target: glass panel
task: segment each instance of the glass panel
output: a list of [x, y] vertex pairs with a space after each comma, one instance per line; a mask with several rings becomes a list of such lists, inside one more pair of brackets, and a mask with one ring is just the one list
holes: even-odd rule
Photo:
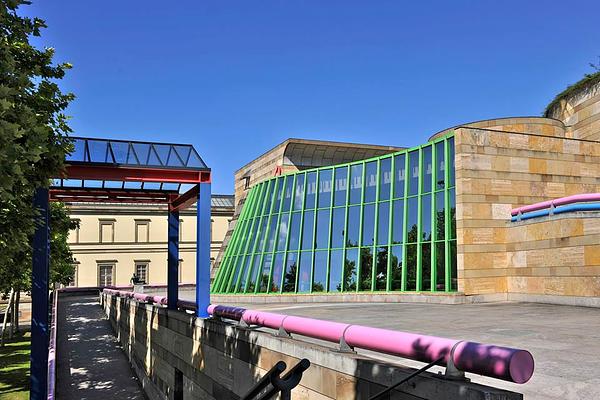
[[[110, 144], [114, 158], [114, 161], [119, 164], [124, 164], [128, 163], [129, 143], [125, 142], [110, 142]], [[136, 163], [135, 157], [131, 157], [133, 158], [132, 163]]]
[[445, 216], [444, 209], [445, 211], [444, 196], [444, 191], [440, 192], [437, 192], [435, 196], [436, 217], [436, 226], [435, 231], [436, 229], [436, 235], [435, 240], [443, 240], [445, 237]]
[[449, 241], [450, 251], [450, 259], [451, 267], [450, 265], [451, 277], [451, 290], [456, 291], [457, 289], [457, 253], [456, 242], [454, 239], [453, 241]]
[[361, 249], [360, 258], [360, 286], [359, 290], [363, 291], [367, 291], [372, 290], [372, 279], [373, 257], [372, 247], [365, 247]]
[[102, 141], [92, 140], [88, 140], [88, 148], [91, 160], [91, 162], [97, 162], [101, 163], [112, 162], [112, 157], [107, 153], [108, 149], [108, 142]]
[[318, 210], [317, 214], [316, 244], [316, 248], [321, 249], [326, 249], [329, 245], [328, 241], [329, 237], [330, 211], [329, 209], [325, 210]]
[[395, 198], [404, 197], [404, 189], [406, 173], [405, 168], [405, 154], [403, 154], [394, 156], [395, 171], [394, 173], [396, 181], [395, 180], [394, 195]]
[[449, 190], [448, 194], [449, 198], [450, 214], [450, 238], [452, 239], [456, 239], [456, 205], [455, 190], [454, 188]]
[[417, 233], [418, 225], [417, 227], [418, 219], [418, 197], [408, 198], [408, 208], [407, 212], [408, 216], [407, 223], [407, 228], [408, 232], [407, 237], [407, 242], [417, 242], [418, 232]]
[[239, 256], [236, 258], [235, 265], [235, 274], [233, 278], [230, 283], [228, 290], [230, 292], [234, 292], [238, 282], [240, 278], [240, 274], [242, 267], [244, 259], [244, 256]]
[[248, 286], [246, 290], [246, 292], [254, 292], [256, 287], [256, 281], [258, 273], [260, 270], [260, 266], [261, 254], [255, 254], [254, 256], [254, 260], [252, 266], [252, 267], [248, 280]]
[[74, 148], [72, 152], [68, 155], [67, 154], [66, 160], [71, 161], [81, 161], [79, 162], [88, 161], [84, 158], [86, 157], [85, 152], [85, 143], [86, 141], [82, 139], [74, 139], [73, 142]]
[[192, 147], [191, 150], [190, 156], [187, 162], [187, 166], [190, 167], [200, 167], [205, 168], [207, 167], [205, 163], [204, 163], [196, 152]]
[[374, 234], [375, 204], [364, 205], [363, 217], [362, 234], [362, 245], [370, 245], [374, 244]]
[[319, 171], [319, 188], [318, 207], [320, 208], [329, 207], [331, 204], [332, 179], [332, 171], [333, 170], [329, 169]]
[[454, 139], [453, 137], [448, 139], [448, 152], [449, 174], [449, 184], [448, 182], [449, 187], [453, 187], [455, 184], [455, 159]]
[[436, 185], [436, 189], [442, 189], [446, 186], [444, 184], [445, 174], [445, 166], [444, 145], [444, 141], [436, 143]]
[[308, 173], [307, 180], [306, 190], [305, 209], [310, 209], [315, 207], [316, 193], [317, 186], [316, 177], [316, 172]]
[[379, 203], [377, 230], [377, 245], [384, 245], [388, 244], [389, 236], [389, 211], [390, 205], [388, 201], [383, 203]]
[[286, 248], [286, 244], [288, 231], [289, 213], [283, 213], [280, 220], [279, 227], [279, 231], [277, 245], [277, 249], [278, 251], [287, 249]]
[[365, 203], [374, 202], [376, 199], [377, 175], [377, 161], [372, 161], [367, 163], [366, 162], [365, 179], [365, 190], [364, 201]]
[[181, 159], [185, 165], [187, 165], [191, 153], [192, 147], [190, 146], [175, 145], [173, 147], [177, 154]]
[[362, 164], [358, 164], [350, 166], [350, 204], [357, 204], [361, 203], [362, 178]]
[[345, 214], [346, 210], [345, 208], [333, 208], [332, 229], [331, 228], [332, 235], [331, 248], [339, 248], [343, 247], [344, 235]]
[[287, 257], [285, 273], [283, 287], [283, 292], [295, 292], [296, 286], [297, 264], [297, 253], [292, 253], [288, 252]]
[[294, 204], [293, 209], [296, 210], [301, 210], [302, 206], [302, 203], [304, 195], [304, 188], [305, 174], [299, 174], [296, 176], [296, 180], [294, 194]]
[[418, 192], [419, 170], [419, 151], [414, 151], [409, 154], [409, 195], [416, 195]]
[[300, 268], [299, 273], [298, 292], [302, 293], [310, 291], [311, 273], [312, 261], [312, 252], [301, 252], [300, 257]]
[[262, 270], [260, 274], [259, 283], [259, 292], [263, 293], [267, 291], [268, 283], [270, 272], [273, 256], [272, 258], [272, 254], [264, 254], [263, 261]]
[[343, 254], [343, 250], [332, 250], [330, 256], [330, 262], [329, 285], [328, 292], [338, 292], [342, 290], [341, 285], [342, 274]]
[[271, 204], [275, 190], [274, 189], [276, 182], [275, 180], [272, 180], [267, 183], [266, 193], [265, 197], [263, 201], [263, 205], [262, 214], [264, 215], [269, 213], [271, 209]]
[[300, 231], [301, 213], [299, 212], [292, 213], [290, 228], [289, 250], [297, 250], [299, 245]]
[[422, 259], [422, 291], [431, 291], [431, 243], [421, 243]]
[[352, 249], [347, 249], [344, 264], [344, 284], [343, 291], [356, 291], [356, 279], [358, 260], [358, 248], [354, 248]]
[[423, 173], [423, 184], [422, 191], [426, 193], [427, 192], [431, 192], [432, 184], [433, 165], [432, 162], [432, 148], [433, 147], [429, 146], [422, 149], [422, 155], [423, 159], [422, 163]]
[[407, 247], [407, 260], [406, 264], [407, 272], [407, 279], [406, 290], [416, 290], [416, 283], [417, 261], [417, 244], [410, 244], [405, 247]]
[[266, 246], [265, 252], [270, 252], [273, 250], [275, 242], [277, 224], [278, 224], [277, 220], [278, 216], [273, 214], [270, 218], [269, 228], [268, 239], [267, 248]]
[[401, 290], [402, 273], [403, 261], [403, 245], [391, 246], [391, 280], [392, 278], [391, 287], [392, 290]]
[[268, 221], [268, 217], [264, 216], [263, 218], [262, 216], [260, 230], [258, 234], [259, 244], [258, 242], [258, 247], [256, 250], [257, 252], [261, 252], [263, 251], [267, 236], [266, 229]]
[[315, 251], [314, 270], [313, 286], [312, 291], [315, 292], [320, 292], [324, 291], [326, 287], [327, 271], [327, 265], [328, 251]]
[[304, 222], [302, 237], [302, 243], [301, 248], [304, 250], [313, 248], [314, 221], [314, 211], [304, 211], [304, 219], [303, 224]]
[[246, 287], [247, 275], [248, 270], [252, 261], [252, 256], [246, 256], [245, 258], [244, 267], [240, 276], [238, 286], [239, 284], [239, 289], [235, 292], [244, 292]]
[[436, 242], [436, 267], [435, 265], [436, 271], [436, 291], [445, 291], [445, 242]]
[[339, 167], [335, 169], [334, 199], [334, 206], [338, 206], [345, 205], [346, 203], [347, 184], [348, 178], [347, 180], [348, 171], [347, 167]]
[[346, 247], [353, 247], [358, 246], [359, 239], [360, 219], [360, 206], [352, 206], [348, 208], [347, 241]]
[[280, 288], [283, 270], [283, 266], [285, 253], [277, 253], [274, 260], [273, 269], [273, 274], [270, 288], [268, 292], [274, 293], [279, 292]]
[[170, 147], [169, 145], [157, 144], [153, 144], [153, 147], [157, 154], [162, 165], [167, 165], [167, 160], [169, 155]]
[[140, 164], [142, 165], [146, 165], [149, 157], [150, 145], [147, 143], [132, 143], [132, 146], [135, 153]]
[[293, 191], [293, 180], [294, 180], [292, 175], [286, 177], [286, 180], [284, 188], [283, 196], [284, 198], [282, 206], [282, 210], [283, 212], [288, 211], [290, 210]]
[[392, 219], [393, 217], [392, 226], [392, 243], [403, 243], [403, 232], [404, 214], [404, 200], [394, 200], [393, 202]]
[[277, 187], [275, 199], [272, 210], [272, 213], [278, 213], [280, 209], [280, 207], [282, 196], [283, 191], [284, 179], [282, 178], [278, 178], [277, 183]]
[[431, 237], [432, 233], [431, 228], [431, 194], [421, 196], [421, 241], [431, 241]]
[[392, 157], [380, 160], [380, 164], [379, 181], [380, 184], [379, 189], [379, 200], [388, 200], [390, 197], [391, 179], [392, 175], [391, 170], [391, 158]]
[[377, 249], [376, 270], [376, 285], [375, 290], [381, 291], [386, 289], [387, 277], [388, 247], [380, 247]]

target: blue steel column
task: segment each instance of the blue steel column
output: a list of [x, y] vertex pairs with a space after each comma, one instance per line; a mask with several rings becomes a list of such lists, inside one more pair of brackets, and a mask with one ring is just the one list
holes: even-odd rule
[[197, 305], [196, 316], [203, 318], [209, 318], [207, 308], [210, 304], [210, 257], [211, 199], [211, 182], [199, 183], [199, 189], [197, 205], [197, 238], [196, 261], [196, 307]]
[[40, 188], [35, 191], [33, 202], [39, 213], [36, 219], [36, 228], [33, 239], [32, 260], [32, 288], [31, 295], [32, 309], [31, 334], [30, 399], [34, 400], [45, 399], [47, 395], [47, 374], [49, 333], [48, 329], [49, 295], [49, 195], [47, 188]]
[[168, 214], [168, 273], [167, 282], [168, 288], [167, 293], [168, 301], [167, 305], [169, 309], [177, 309], [178, 296], [179, 274], [179, 212], [170, 210]]

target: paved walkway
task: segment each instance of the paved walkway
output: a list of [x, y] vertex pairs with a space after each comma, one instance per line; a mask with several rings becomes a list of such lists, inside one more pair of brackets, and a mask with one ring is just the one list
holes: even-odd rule
[[[452, 305], [392, 303], [375, 304], [371, 303], [279, 304], [236, 304], [244, 307], [293, 315], [303, 316], [467, 340], [527, 349], [533, 354], [536, 363], [534, 375], [528, 383], [519, 385], [495, 379], [469, 374], [472, 381], [523, 393], [525, 400], [559, 399], [563, 400], [600, 399], [600, 309], [542, 304], [504, 302], [482, 304]], [[367, 351], [359, 350], [359, 353], [413, 367], [422, 367], [422, 363]]]
[[130, 366], [126, 357], [117, 340], [113, 335], [111, 327], [98, 302], [98, 296], [75, 296], [73, 297], [61, 297], [59, 302], [58, 327], [57, 372], [57, 398], [62, 400], [79, 399], [91, 400], [98, 399], [145, 399], [142, 389]]

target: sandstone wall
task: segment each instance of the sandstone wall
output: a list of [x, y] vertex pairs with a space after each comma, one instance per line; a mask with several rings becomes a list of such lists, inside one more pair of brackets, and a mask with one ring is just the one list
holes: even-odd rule
[[[275, 337], [270, 333], [243, 328], [211, 319], [202, 320], [186, 313], [139, 303], [133, 300], [102, 294], [103, 306], [112, 326], [143, 385], [149, 399], [236, 399], [247, 392], [254, 383], [278, 361], [283, 360], [290, 368], [303, 358], [309, 359], [312, 365], [305, 373], [300, 384], [292, 393], [292, 398], [298, 400], [367, 399], [406, 376], [413, 370], [354, 354], [333, 352], [330, 348], [298, 340]], [[434, 399], [505, 400], [522, 399], [522, 395], [469, 382], [444, 380], [431, 373], [425, 373], [413, 379], [411, 385], [404, 385], [404, 392], [392, 392], [392, 399]]]
[[549, 115], [564, 122], [568, 129], [567, 136], [575, 138], [600, 141], [600, 85], [596, 85], [588, 90], [582, 91], [564, 99], [551, 109]]
[[[468, 295], [478, 294], [509, 293], [518, 286], [521, 291], [537, 293], [533, 279], [530, 286], [518, 284], [523, 282], [523, 271], [521, 265], [517, 267], [509, 252], [522, 240], [509, 221], [511, 208], [574, 194], [600, 192], [600, 144], [582, 140], [473, 128], [459, 128], [455, 130], [456, 156], [458, 268], [459, 290]], [[574, 292], [564, 279], [562, 284], [557, 286], [556, 294], [567, 295]], [[542, 263], [536, 267], [546, 269], [543, 273], [549, 276], [557, 270], [554, 265]], [[596, 290], [584, 290], [587, 296], [598, 296]], [[536, 269], [536, 274], [542, 274], [541, 270]], [[566, 261], [572, 267], [574, 261]], [[563, 222], [557, 222], [557, 226], [562, 226]], [[566, 257], [568, 251], [562, 250]]]

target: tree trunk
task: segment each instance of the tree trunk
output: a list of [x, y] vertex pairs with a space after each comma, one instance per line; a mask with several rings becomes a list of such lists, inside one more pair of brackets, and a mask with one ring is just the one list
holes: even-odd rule
[[9, 300], [6, 307], [3, 322], [2, 328], [2, 332], [0, 338], [0, 347], [4, 347], [4, 340], [7, 322], [8, 322], [8, 317], [13, 300], [14, 291], [15, 290], [11, 289], [9, 297]]

